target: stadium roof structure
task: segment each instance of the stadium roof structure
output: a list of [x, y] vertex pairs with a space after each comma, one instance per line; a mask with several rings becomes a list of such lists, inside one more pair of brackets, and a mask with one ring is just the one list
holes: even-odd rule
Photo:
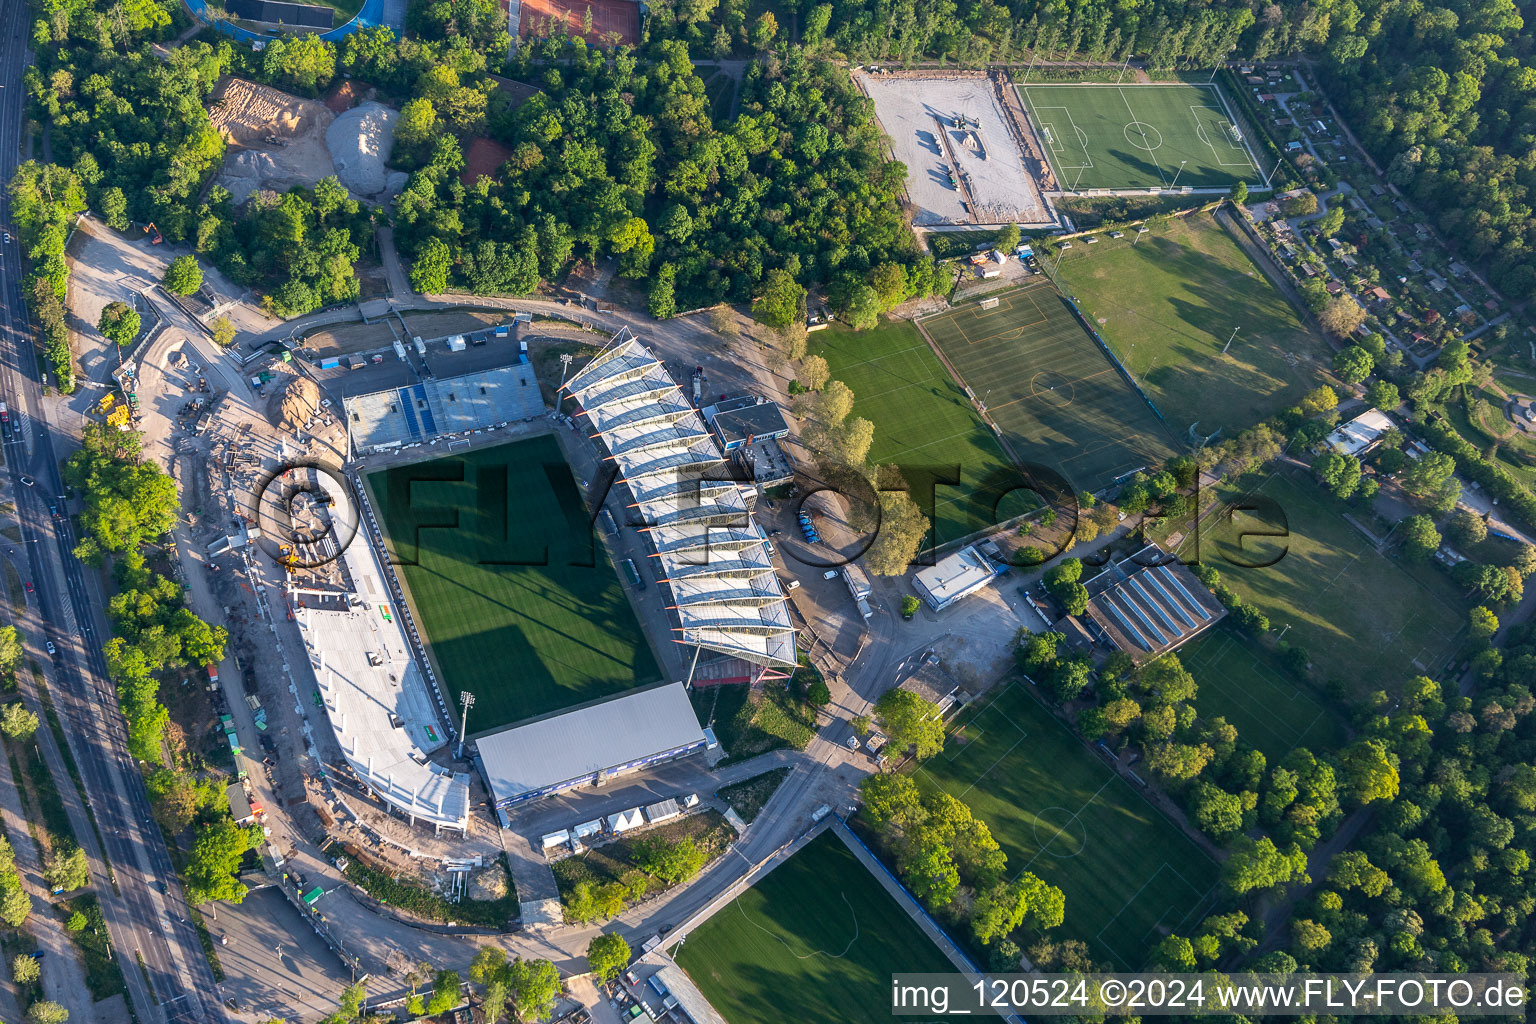
[[354, 589], [343, 593], [290, 590], [320, 698], [346, 760], [363, 784], [396, 810], [412, 819], [463, 832], [468, 826], [470, 793], [467, 776], [431, 762], [428, 755], [449, 741], [434, 706], [434, 697], [409, 645], [374, 546], [362, 541], [347, 546], [341, 557]]
[[531, 419], [546, 412], [533, 370], [525, 358], [513, 364], [446, 379], [435, 379], [345, 399], [346, 423], [354, 452], [359, 453], [430, 441], [441, 436], [497, 427], [514, 421]]
[[705, 747], [706, 740], [684, 685], [675, 681], [558, 713], [477, 737], [475, 744], [496, 805], [508, 806]]
[[1084, 584], [1090, 599], [1085, 615], [1096, 629], [1090, 629], [1097, 639], [1104, 639], [1140, 662], [1173, 650], [1224, 618], [1227, 611], [1187, 567], [1175, 561], [1157, 546], [1149, 544], [1138, 552], [1110, 564]]
[[661, 362], [625, 327], [563, 386], [595, 428], [633, 499], [632, 511], [660, 563], [657, 577], [671, 589], [679, 643], [732, 655], [761, 668], [758, 679], [796, 666], [795, 631], [759, 525], [749, 515], [741, 486], [731, 478], [726, 461], [700, 417]]

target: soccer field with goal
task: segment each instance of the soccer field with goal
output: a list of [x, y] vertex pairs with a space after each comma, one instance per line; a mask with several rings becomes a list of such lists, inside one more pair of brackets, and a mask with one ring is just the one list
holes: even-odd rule
[[1258, 185], [1261, 175], [1247, 140], [1224, 96], [1215, 84], [1133, 84], [1090, 84], [1019, 86], [1019, 93], [1062, 189], [1227, 188], [1240, 181]]

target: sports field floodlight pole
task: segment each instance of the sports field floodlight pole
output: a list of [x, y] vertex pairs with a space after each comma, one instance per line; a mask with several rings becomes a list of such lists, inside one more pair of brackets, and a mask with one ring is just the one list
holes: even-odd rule
[[1029, 77], [1038, 55], [1037, 51], [1032, 50], [1031, 64], [1027, 67], [1024, 79], [1024, 84], [1027, 85]]
[[1168, 187], [1171, 189], [1176, 187], [1178, 178], [1181, 174], [1187, 161], [1181, 160], [1179, 171], [1176, 174], [1172, 184]]
[[1138, 227], [1136, 237], [1133, 241], [1133, 246], [1134, 248], [1139, 241], [1140, 237], [1149, 232], [1149, 230], [1145, 225]]
[[474, 694], [468, 691], [460, 691], [459, 698], [462, 710], [458, 757], [463, 758], [464, 741], [467, 724], [467, 712], [474, 704], [476, 699]]
[[1221, 354], [1226, 354], [1240, 328], [1238, 327], [1234, 327], [1232, 334], [1223, 349]]
[[565, 353], [560, 356], [562, 367], [562, 376], [561, 387], [564, 388], [568, 374], [568, 367], [573, 357], [572, 353]]
[[1117, 87], [1123, 78], [1124, 71], [1128, 68], [1129, 54], [1128, 54], [1123, 64], [1120, 72], [1117, 76]]

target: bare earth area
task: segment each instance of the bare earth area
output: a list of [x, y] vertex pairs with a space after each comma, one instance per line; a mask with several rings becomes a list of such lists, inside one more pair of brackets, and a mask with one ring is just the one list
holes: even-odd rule
[[856, 81], [874, 101], [877, 117], [890, 142], [895, 158], [907, 166], [907, 187], [914, 224], [921, 226], [949, 224], [1049, 223], [1053, 220], [1028, 169], [992, 82], [981, 74], [930, 77], [856, 74]]

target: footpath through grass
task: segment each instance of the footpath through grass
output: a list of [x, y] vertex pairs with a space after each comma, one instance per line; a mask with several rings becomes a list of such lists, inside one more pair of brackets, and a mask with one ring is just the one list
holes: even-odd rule
[[859, 862], [835, 834], [827, 830], [689, 934], [675, 954], [678, 962], [729, 1024], [781, 1024], [786, 1021], [836, 1021], [840, 1024], [887, 1024], [890, 1020], [890, 975], [894, 972], [953, 972], [953, 965]]
[[1061, 262], [1058, 273], [1084, 313], [1178, 433], [1197, 422], [1199, 432], [1207, 436], [1221, 427], [1226, 438], [1290, 405], [1319, 382], [1319, 372], [1331, 364], [1332, 350], [1325, 340], [1307, 327], [1295, 310], [1211, 214], [1192, 214], [1146, 234], [1133, 244], [1134, 231], [1118, 241], [1104, 237], [1093, 247], [1078, 242]]
[[1167, 929], [1184, 933], [1203, 916], [1220, 871], [1214, 861], [1116, 773], [1092, 754], [1027, 691], [1028, 682], [1009, 684], [990, 698], [961, 713], [942, 753], [924, 762], [915, 775], [919, 786], [944, 790], [964, 802], [987, 824], [1006, 855], [1012, 876], [1027, 870], [1064, 890], [1067, 918], [1058, 933], [1087, 941], [1095, 958], [1109, 961], [1115, 970], [1139, 970]]
[[547, 435], [373, 473], [368, 482], [378, 504], [388, 543], [447, 691], [472, 690], [478, 698], [468, 717], [470, 734], [636, 688], [659, 678], [656, 663], [607, 552], [591, 530], [580, 495], [555, 438]]
[[1028, 510], [1024, 507], [996, 509], [997, 495], [1023, 483], [990, 429], [982, 422], [960, 384], [952, 378], [915, 327], [909, 321], [885, 320], [876, 328], [858, 333], [839, 325], [811, 337], [810, 351], [827, 359], [832, 378], [844, 382], [856, 396], [852, 415], [869, 419], [875, 428], [869, 459], [872, 464], [895, 464], [904, 468], [909, 483], [938, 474], [957, 474], [961, 484], [937, 488], [933, 513], [936, 545], [954, 541]]
[[[1285, 639], [1308, 652], [1315, 670], [1325, 677], [1340, 680], [1356, 698], [1381, 687], [1395, 693], [1411, 675], [1435, 675], [1455, 652], [1468, 605], [1446, 575], [1432, 564], [1413, 564], [1379, 553], [1364, 536], [1343, 518], [1344, 508], [1311, 480], [1288, 468], [1259, 479], [1251, 475], [1220, 489], [1219, 501], [1251, 508], [1213, 517], [1214, 527], [1206, 534], [1201, 558], [1216, 567], [1233, 592], [1265, 614], [1276, 631], [1289, 627]], [[1256, 535], [1282, 531], [1284, 536], [1268, 537]]]

